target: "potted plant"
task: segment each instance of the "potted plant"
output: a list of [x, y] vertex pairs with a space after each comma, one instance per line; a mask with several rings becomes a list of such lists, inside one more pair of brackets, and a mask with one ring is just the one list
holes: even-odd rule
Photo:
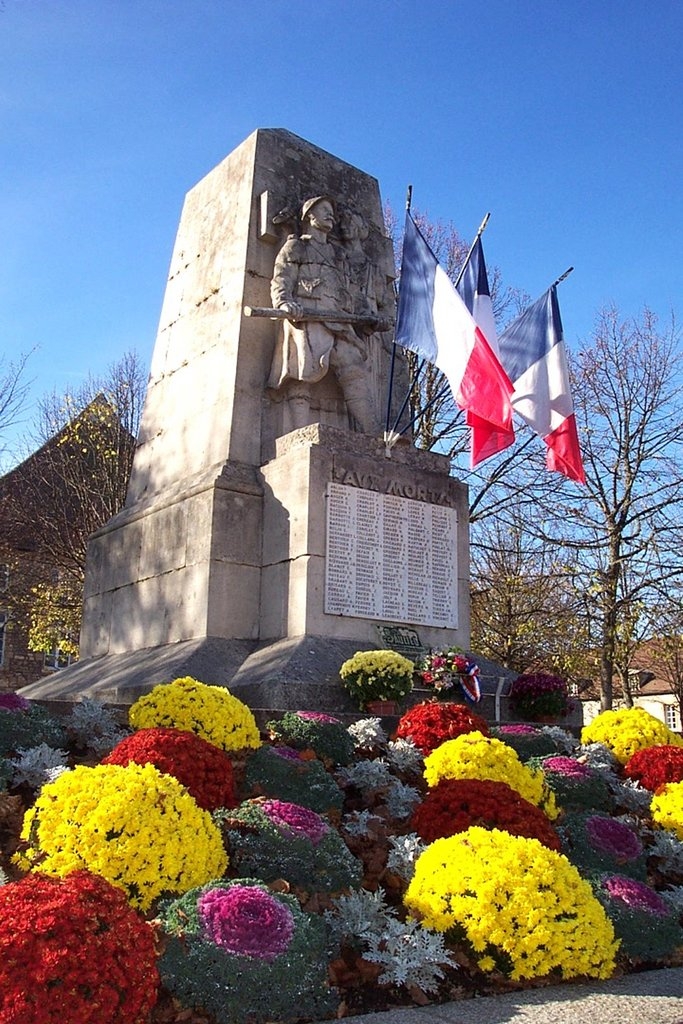
[[554, 721], [566, 715], [569, 709], [568, 687], [566, 681], [559, 676], [548, 673], [526, 673], [517, 677], [512, 684], [510, 692], [511, 709], [516, 716], [524, 720], [535, 721]]
[[467, 699], [476, 703], [482, 698], [478, 679], [480, 672], [479, 667], [457, 645], [438, 650], [432, 650], [415, 665], [420, 686], [433, 692], [435, 697], [451, 701], [457, 700], [460, 688]]
[[398, 709], [398, 703], [412, 690], [413, 676], [416, 667], [411, 660], [391, 650], [371, 650], [358, 652], [341, 666], [340, 675], [344, 688], [357, 703], [361, 710], [381, 715], [395, 714]]

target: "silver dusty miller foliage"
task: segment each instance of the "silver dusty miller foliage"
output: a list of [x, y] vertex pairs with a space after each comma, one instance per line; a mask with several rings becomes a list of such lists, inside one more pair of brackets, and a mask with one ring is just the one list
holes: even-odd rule
[[436, 991], [440, 980], [444, 978], [443, 966], [455, 966], [446, 947], [443, 934], [426, 929], [417, 921], [410, 919], [404, 922], [391, 918], [386, 921], [385, 932], [380, 936], [374, 934], [370, 937], [369, 948], [363, 953], [364, 959], [380, 964], [383, 969], [378, 979], [379, 983], [398, 986], [417, 987], [427, 993]]
[[607, 746], [601, 743], [591, 743], [586, 745], [581, 746], [578, 751], [582, 760], [592, 768], [609, 773], [618, 773], [621, 767], [618, 760]]
[[579, 742], [572, 734], [558, 726], [543, 726], [541, 732], [552, 740], [558, 751], [564, 754], [570, 754], [574, 752], [579, 745]]
[[131, 733], [119, 724], [113, 712], [97, 701], [86, 697], [75, 704], [65, 722], [69, 735], [76, 745], [100, 757], [106, 756], [120, 741]]
[[362, 760], [341, 769], [337, 772], [337, 779], [344, 785], [353, 785], [363, 792], [374, 792], [390, 787], [395, 780], [391, 774], [387, 763], [381, 759]]
[[421, 775], [424, 767], [423, 755], [411, 740], [403, 739], [388, 742], [386, 754], [386, 758], [392, 770], [401, 773]]
[[394, 913], [386, 904], [384, 890], [380, 887], [374, 893], [364, 889], [352, 891], [347, 895], [342, 895], [332, 900], [334, 910], [325, 910], [324, 916], [330, 928], [333, 938], [339, 942], [345, 942], [356, 948], [370, 941], [372, 936], [383, 934], [389, 917]]
[[392, 817], [400, 820], [408, 817], [421, 801], [421, 796], [418, 790], [399, 781], [400, 780], [394, 779], [384, 799], [387, 808]]
[[333, 902], [333, 910], [325, 912], [325, 918], [336, 941], [346, 943], [362, 951], [363, 959], [380, 964], [383, 969], [378, 979], [381, 984], [401, 986], [416, 986], [426, 992], [434, 991], [443, 977], [442, 967], [453, 964], [445, 947], [443, 935], [424, 928], [411, 918], [404, 922], [398, 919], [396, 911], [386, 904], [384, 892], [380, 887], [375, 893], [362, 890], [338, 897]]
[[341, 830], [351, 836], [370, 836], [373, 822], [382, 822], [382, 819], [368, 810], [351, 812], [343, 817], [341, 823]]
[[371, 750], [380, 747], [384, 747], [388, 741], [388, 736], [382, 725], [379, 717], [368, 717], [357, 721], [353, 723], [348, 727], [348, 731], [352, 738], [356, 749], [362, 749]]
[[402, 878], [405, 882], [409, 882], [414, 874], [416, 861], [426, 848], [426, 846], [415, 832], [404, 835], [389, 837], [390, 847], [387, 859], [387, 868]]
[[66, 751], [59, 749], [55, 749], [44, 743], [34, 747], [18, 749], [16, 756], [10, 759], [12, 766], [12, 785], [17, 786], [24, 784], [35, 790], [40, 789], [43, 785], [56, 779], [59, 775], [68, 770], [67, 761], [68, 756]]

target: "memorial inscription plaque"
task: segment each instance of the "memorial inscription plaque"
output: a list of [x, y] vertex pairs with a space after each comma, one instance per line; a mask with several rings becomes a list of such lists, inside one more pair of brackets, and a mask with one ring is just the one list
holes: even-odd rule
[[457, 511], [452, 508], [330, 482], [327, 492], [327, 523], [325, 613], [457, 629]]

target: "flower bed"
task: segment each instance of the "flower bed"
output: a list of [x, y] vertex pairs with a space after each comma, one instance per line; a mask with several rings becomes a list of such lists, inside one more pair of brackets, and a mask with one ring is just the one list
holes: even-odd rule
[[[339, 740], [339, 723], [303, 717], [303, 739], [276, 729], [267, 741], [231, 726], [249, 718], [209, 686], [171, 683], [148, 707], [157, 717], [170, 698], [179, 725], [146, 723], [130, 740], [143, 759], [150, 736], [169, 736], [169, 751], [182, 751], [190, 790], [206, 767], [187, 753], [220, 738], [219, 757], [231, 761], [236, 808], [203, 811], [152, 743], [155, 764], [125, 764], [76, 765], [31, 794], [13, 787], [15, 761], [0, 759], [0, 897], [0, 990], [0, 1024], [53, 1024], [55, 1011], [34, 1000], [27, 1017], [2, 1017], [2, 964], [12, 965], [7, 991], [32, 995], [28, 975], [44, 957], [69, 982], [83, 969], [88, 988], [71, 987], [59, 1021], [123, 1024], [234, 1024], [319, 1019], [454, 999], [562, 978], [603, 977], [638, 966], [683, 965], [683, 782], [667, 781], [654, 792], [640, 787], [604, 746], [577, 747], [559, 729], [546, 732], [556, 751], [524, 765], [512, 746], [477, 729], [447, 739], [423, 756], [412, 738], [390, 739], [375, 719], [350, 729], [354, 753], [346, 766], [328, 749], [317, 757], [307, 742], [319, 725], [332, 726]], [[72, 911], [81, 943], [70, 942], [72, 916], [50, 903], [49, 928], [30, 927], [21, 885], [66, 893], [83, 867], [96, 874], [103, 893], [99, 917]], [[41, 744], [40, 720], [52, 739], [68, 742], [49, 720], [20, 705], [0, 714], [30, 716], [33, 740]], [[633, 719], [627, 719], [627, 744], [611, 721], [607, 733], [622, 758], [633, 737]], [[125, 932], [129, 948], [98, 959], [95, 936], [114, 945]], [[470, 709], [456, 704], [456, 728], [478, 724]], [[26, 810], [19, 859], [12, 860], [24, 806]], [[667, 743], [647, 764], [668, 758], [676, 744]], [[159, 935], [151, 960], [143, 937], [154, 933]], [[162, 974], [158, 1000], [152, 1007], [156, 990], [155, 957]], [[65, 934], [60, 958], [49, 942]], [[214, 701], [222, 710], [216, 721], [206, 715]], [[652, 738], [647, 719], [637, 742]], [[126, 957], [132, 947], [140, 957], [129, 967]], [[81, 1004], [93, 993], [91, 1018]], [[70, 766], [82, 745], [68, 750]]]

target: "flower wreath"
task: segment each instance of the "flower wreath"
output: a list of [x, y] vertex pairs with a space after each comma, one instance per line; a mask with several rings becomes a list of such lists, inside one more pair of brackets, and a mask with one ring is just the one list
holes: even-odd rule
[[439, 694], [452, 690], [458, 681], [466, 698], [473, 703], [478, 703], [481, 699], [481, 692], [479, 680], [480, 669], [476, 663], [468, 657], [457, 646], [439, 650], [433, 650], [417, 663], [416, 668], [423, 685]]

